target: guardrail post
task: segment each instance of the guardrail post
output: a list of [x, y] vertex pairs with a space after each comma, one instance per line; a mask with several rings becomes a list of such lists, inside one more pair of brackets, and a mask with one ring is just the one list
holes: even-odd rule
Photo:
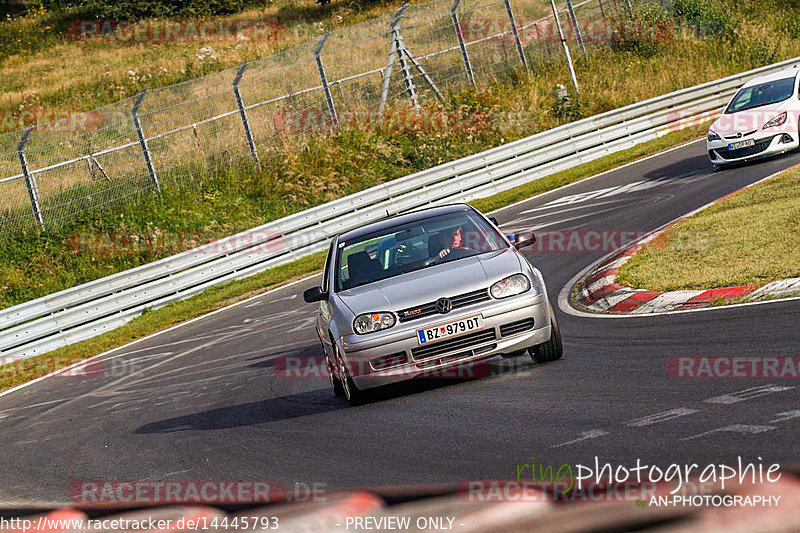
[[328, 84], [327, 79], [321, 57], [321, 51], [325, 44], [331, 32], [327, 32], [323, 34], [313, 52], [318, 69], [324, 94], [329, 112], [334, 126], [338, 127], [339, 123], [338, 116], [335, 109], [334, 103]]
[[45, 231], [43, 216], [40, 207], [38, 189], [34, 176], [29, 172], [27, 160], [24, 151], [25, 146], [30, 136], [33, 126], [31, 125], [26, 128], [20, 141], [17, 148], [17, 152], [21, 167], [25, 184], [32, 206], [33, 214], [40, 229]]
[[461, 0], [455, 0], [451, 8], [451, 17], [456, 35], [458, 40], [461, 53], [467, 76], [470, 83], [475, 88], [475, 82], [473, 72], [464, 39], [457, 13], [457, 10], [460, 4]]
[[248, 63], [244, 63], [239, 68], [232, 84], [237, 105], [243, 126], [250, 154], [256, 164], [260, 165], [259, 158], [254, 140], [249, 124], [248, 118], [239, 89], [239, 84], [248, 65]]
[[146, 95], [146, 89], [137, 95], [131, 113], [134, 124], [149, 175], [156, 189], [157, 193], [161, 196], [161, 190], [157, 175], [153, 164], [145, 136], [142, 129], [139, 114], [139, 109]]
[[566, 0], [569, 17], [578, 42], [583, 54], [585, 55], [586, 51], [584, 42], [579, 23], [575, 13], [572, 0]]
[[529, 70], [528, 63], [524, 53], [512, 8], [510, 0], [504, 0], [505, 6], [515, 41], [519, 57], [526, 71]]
[[555, 0], [551, 0], [551, 6], [554, 17], [554, 19], [565, 54], [572, 82], [577, 94], [579, 94], [578, 84], [571, 57], [568, 45], [565, 38], [560, 22], [557, 9], [555, 4]]

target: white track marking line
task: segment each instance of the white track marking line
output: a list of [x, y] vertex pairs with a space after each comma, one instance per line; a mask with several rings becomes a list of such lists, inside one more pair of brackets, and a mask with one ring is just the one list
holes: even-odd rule
[[792, 386], [779, 386], [770, 384], [746, 389], [732, 393], [722, 395], [703, 400], [704, 403], [720, 404], [727, 405], [761, 397], [778, 392], [783, 392], [796, 388]]
[[606, 431], [598, 429], [594, 429], [585, 431], [579, 433], [580, 437], [573, 440], [551, 446], [554, 448], [570, 445], [576, 443], [587, 440], [597, 438], [603, 436], [609, 435], [610, 433]]
[[773, 416], [779, 417], [769, 421], [770, 424], [784, 421], [797, 418], [800, 418], [800, 410], [793, 410], [779, 413]]
[[687, 416], [699, 412], [697, 409], [683, 408], [678, 408], [660, 413], [649, 415], [626, 422], [623, 424], [629, 427], [643, 427], [675, 419], [683, 416]]
[[735, 424], [718, 428], [705, 432], [680, 439], [682, 441], [697, 439], [698, 438], [709, 435], [722, 432], [730, 432], [744, 434], [757, 434], [767, 432], [778, 428], [776, 426], [756, 425]]
[[628, 167], [651, 159], [686, 147], [705, 140], [705, 136], [668, 149], [619, 166], [600, 173], [565, 185], [536, 195], [496, 209], [488, 214], [493, 214], [503, 210], [507, 209], [535, 200], [539, 199], [545, 196], [559, 192], [574, 186], [606, 175], [610, 173], [624, 169]]

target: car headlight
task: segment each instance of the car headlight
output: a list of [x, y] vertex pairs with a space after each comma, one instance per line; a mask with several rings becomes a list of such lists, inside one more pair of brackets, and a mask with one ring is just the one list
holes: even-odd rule
[[499, 299], [508, 297], [523, 293], [529, 290], [531, 286], [530, 281], [526, 275], [519, 273], [521, 274], [515, 274], [493, 284], [490, 289], [490, 293], [494, 298]]
[[715, 132], [713, 130], [709, 130], [707, 139], [709, 142], [722, 140], [720, 136]]
[[783, 113], [777, 116], [766, 123], [763, 127], [764, 130], [775, 127], [781, 126], [786, 122], [787, 118], [787, 112], [783, 112]]
[[394, 315], [392, 313], [384, 312], [374, 312], [360, 315], [356, 317], [353, 324], [354, 330], [357, 334], [366, 334], [390, 328], [395, 325], [396, 320]]

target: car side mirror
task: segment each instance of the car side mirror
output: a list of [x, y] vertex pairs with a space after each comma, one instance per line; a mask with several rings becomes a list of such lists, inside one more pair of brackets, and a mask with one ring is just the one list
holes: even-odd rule
[[328, 293], [321, 290], [321, 287], [317, 286], [311, 288], [304, 291], [303, 296], [305, 303], [311, 303], [321, 301], [327, 299]]
[[531, 232], [523, 232], [521, 233], [516, 233], [507, 235], [508, 240], [513, 244], [515, 248], [520, 249], [535, 244], [536, 240], [535, 235]]
[[500, 225], [498, 221], [495, 217], [488, 217], [488, 218], [495, 226], [499, 227]]

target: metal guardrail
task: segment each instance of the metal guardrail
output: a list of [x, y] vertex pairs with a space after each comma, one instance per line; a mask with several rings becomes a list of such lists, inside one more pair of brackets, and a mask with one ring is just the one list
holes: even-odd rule
[[0, 364], [31, 357], [96, 336], [126, 323], [144, 311], [192, 296], [212, 286], [251, 275], [325, 249], [332, 235], [384, 217], [429, 205], [471, 200], [491, 195], [631, 147], [685, 126], [687, 122], [714, 116], [740, 85], [752, 78], [800, 63], [800, 57], [664, 95], [558, 127], [505, 145], [401, 178], [176, 255], [0, 311]]

